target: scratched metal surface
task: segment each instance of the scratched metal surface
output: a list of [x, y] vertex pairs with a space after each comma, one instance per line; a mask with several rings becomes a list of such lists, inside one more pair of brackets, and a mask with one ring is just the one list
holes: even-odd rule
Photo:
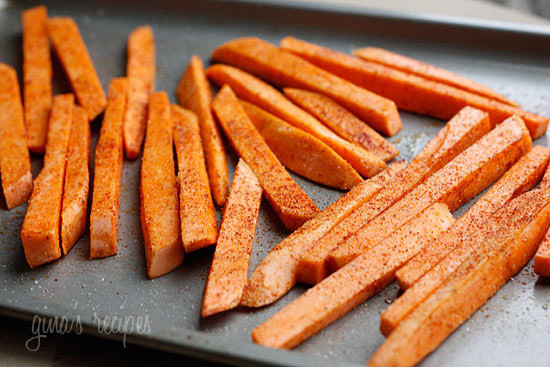
[[[25, 261], [19, 236], [26, 205], [8, 212], [2, 202], [0, 209], [0, 313], [29, 320], [34, 315], [79, 317], [88, 333], [99, 334], [93, 318], [136, 316], [147, 317], [150, 322], [150, 334], [128, 336], [130, 342], [193, 356], [242, 365], [325, 365], [364, 364], [384, 339], [378, 331], [380, 313], [399, 292], [395, 283], [291, 352], [266, 349], [252, 344], [249, 334], [253, 328], [304, 292], [305, 287], [298, 286], [275, 305], [257, 310], [239, 309], [204, 320], [199, 317], [203, 289], [213, 249], [189, 255], [179, 269], [161, 278], [150, 281], [146, 277], [143, 245], [138, 216], [139, 161], [126, 161], [124, 167], [118, 256], [102, 260], [87, 261], [89, 241], [87, 233], [66, 258], [30, 271]], [[426, 18], [407, 19], [398, 15], [361, 13], [355, 9], [299, 9], [275, 4], [260, 6], [252, 4], [168, 2], [77, 2], [55, 0], [48, 2], [50, 14], [74, 17], [79, 25], [104, 87], [112, 77], [123, 75], [125, 70], [125, 48], [127, 35], [136, 26], [147, 23], [154, 27], [158, 62], [157, 89], [168, 91], [173, 101], [176, 84], [191, 55], [196, 53], [207, 60], [210, 52], [219, 44], [234, 37], [253, 35], [275, 42], [286, 35], [293, 35], [347, 52], [357, 46], [378, 45], [423, 59], [473, 78], [522, 103], [526, 109], [548, 116], [550, 112], [550, 31], [533, 28], [505, 29], [507, 25], [486, 25], [479, 27]], [[537, 278], [529, 265], [447, 340], [440, 348], [423, 362], [422, 366], [517, 365], [550, 365], [550, 355], [546, 351], [550, 345], [550, 283]], [[36, 4], [29, 1], [7, 2], [0, 12], [0, 59], [21, 69], [20, 18], [21, 10]], [[392, 139], [408, 161], [443, 126], [443, 122], [402, 112], [404, 130]], [[286, 235], [268, 204], [263, 201], [251, 264], [252, 270], [270, 249]], [[326, 189], [295, 176], [297, 181], [320, 207], [324, 208], [340, 196], [341, 192]], [[55, 70], [55, 88], [58, 93], [70, 91], [58, 64]], [[237, 158], [228, 146], [231, 172]], [[38, 157], [33, 157], [35, 175], [41, 166]], [[100, 121], [94, 121], [94, 147]], [[545, 136], [536, 142], [548, 145]], [[114, 339], [121, 336], [100, 334]], [[463, 213], [468, 204], [454, 214]]]

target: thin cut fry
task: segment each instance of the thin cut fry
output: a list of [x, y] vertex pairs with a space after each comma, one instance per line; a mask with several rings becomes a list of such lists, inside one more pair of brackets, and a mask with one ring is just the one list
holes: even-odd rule
[[550, 230], [546, 235], [539, 247], [536, 253], [534, 261], [534, 271], [539, 275], [546, 277], [550, 277]]
[[90, 217], [90, 259], [101, 258], [115, 255], [117, 251], [118, 219], [120, 199], [120, 189], [122, 176], [123, 158], [123, 123], [128, 83], [126, 78], [116, 78], [111, 81], [109, 90], [108, 101], [95, 153], [95, 162], [92, 207]]
[[33, 189], [33, 179], [31, 169], [30, 157], [25, 136], [25, 128], [23, 118], [23, 108], [21, 102], [19, 86], [15, 70], [11, 67], [5, 64], [0, 63], [0, 173], [3, 193], [6, 203], [8, 209], [11, 209], [27, 201]]
[[181, 239], [178, 196], [174, 169], [172, 127], [169, 98], [165, 92], [153, 92], [150, 97], [147, 130], [142, 158], [140, 195], [141, 199], [141, 224], [145, 245], [148, 277], [152, 279], [164, 275], [179, 266], [183, 262], [184, 251]]
[[183, 74], [178, 86], [177, 93], [179, 103], [185, 108], [192, 110], [199, 117], [200, 131], [212, 195], [218, 206], [224, 206], [229, 192], [229, 180], [225, 149], [222, 141], [220, 132], [212, 114], [211, 104], [212, 96], [209, 82], [207, 80], [202, 61], [198, 56], [192, 56], [188, 67]]
[[45, 6], [38, 6], [22, 12], [23, 34], [23, 66], [25, 122], [28, 148], [35, 153], [44, 153], [47, 135], [48, 119], [52, 102], [52, 67], [47, 25], [47, 10]]
[[262, 196], [262, 189], [255, 175], [242, 159], [240, 159], [234, 174], [230, 193], [224, 213], [219, 236], [207, 281], [204, 294], [201, 315], [205, 317], [237, 307], [240, 302], [246, 281]]
[[171, 112], [173, 127], [174, 142], [177, 154], [178, 172], [177, 177], [180, 205], [181, 236], [185, 252], [191, 252], [216, 243], [218, 232], [216, 214], [210, 190], [201, 142], [198, 119], [195, 114], [176, 105], [172, 105]]
[[61, 257], [60, 238], [61, 211], [62, 205], [63, 187], [66, 168], [66, 158], [69, 145], [74, 104], [74, 97], [71, 93], [54, 97], [49, 123], [47, 142], [43, 168], [36, 179], [21, 231], [21, 238], [23, 245], [26, 259], [30, 267], [33, 268]]
[[154, 89], [155, 81], [155, 46], [153, 30], [150, 26], [142, 26], [133, 30], [128, 37], [127, 62], [127, 75], [128, 85], [126, 109], [124, 119], [124, 144], [126, 155], [129, 159], [133, 159], [137, 158], [140, 152], [144, 137], [147, 122], [148, 106], [150, 94]]

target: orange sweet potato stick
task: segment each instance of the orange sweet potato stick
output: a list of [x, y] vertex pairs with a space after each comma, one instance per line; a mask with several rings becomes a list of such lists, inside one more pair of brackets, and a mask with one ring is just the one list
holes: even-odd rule
[[47, 10], [45, 6], [38, 6], [22, 12], [23, 34], [23, 68], [25, 121], [27, 137], [27, 143], [30, 150], [36, 153], [44, 153], [47, 135], [48, 119], [52, 102], [52, 68], [47, 26]]
[[185, 108], [192, 110], [199, 118], [200, 131], [212, 195], [218, 206], [224, 206], [229, 192], [229, 178], [225, 150], [219, 129], [214, 119], [211, 108], [212, 96], [210, 85], [207, 79], [202, 61], [198, 56], [192, 56], [188, 67], [183, 74], [179, 83], [177, 91], [178, 102]]
[[88, 118], [84, 109], [79, 106], [74, 106], [73, 119], [71, 126], [71, 132], [68, 150], [62, 203], [61, 220], [61, 248], [64, 256], [66, 255], [86, 230], [88, 201], [90, 175], [89, 171], [90, 161], [91, 133]]
[[299, 89], [293, 88], [284, 88], [285, 95], [298, 105], [313, 115], [341, 137], [351, 142], [358, 144], [381, 159], [387, 162], [399, 155], [399, 151], [390, 143], [369, 126], [343, 107], [328, 97], [320, 94]]
[[115, 255], [117, 251], [118, 219], [120, 200], [120, 190], [124, 155], [123, 148], [123, 125], [128, 83], [126, 78], [115, 78], [110, 83], [107, 106], [95, 152], [95, 161], [92, 203], [90, 218], [90, 259], [102, 258]]
[[353, 51], [354, 55], [364, 60], [376, 63], [416, 75], [445, 84], [476, 94], [508, 104], [515, 107], [519, 107], [519, 104], [510, 100], [487, 87], [448, 70], [431, 65], [410, 57], [395, 53], [381, 48], [371, 47], [365, 47]]
[[363, 226], [415, 188], [434, 172], [442, 167], [475, 142], [490, 130], [490, 123], [486, 113], [476, 109], [466, 107], [448, 122], [411, 162], [408, 167], [395, 177], [392, 183], [379, 192], [372, 200], [359, 207], [338, 225], [318, 240], [316, 244], [303, 254], [298, 269], [298, 278], [301, 283], [316, 284], [329, 274], [328, 261], [330, 252], [334, 249], [346, 238], [354, 234]]
[[309, 290], [303, 295], [252, 331], [252, 337], [255, 342], [268, 347], [277, 348], [292, 348], [324, 328], [378, 292], [393, 281], [395, 270], [416, 252], [430, 239], [435, 237], [455, 221], [445, 204], [434, 204], [375, 247]]
[[25, 136], [25, 128], [23, 118], [23, 108], [21, 102], [20, 91], [15, 70], [11, 67], [5, 64], [0, 63], [0, 85], [2, 86], [0, 92], [0, 173], [3, 192], [7, 207], [9, 209], [13, 208], [27, 201], [33, 189], [33, 179], [31, 169], [30, 157]]
[[523, 121], [517, 116], [513, 116], [502, 123], [469, 148], [459, 155], [444, 167], [429, 177], [426, 181], [344, 241], [329, 254], [329, 261], [338, 269], [386, 237], [432, 203], [437, 202], [445, 203], [453, 211], [472, 198], [499, 178], [522, 156], [531, 149], [531, 139]]
[[400, 131], [402, 127], [401, 120], [394, 102], [355, 85], [337, 76], [323, 70], [302, 59], [267, 42], [257, 38], [249, 37], [232, 40], [218, 47], [211, 55], [214, 60], [239, 67], [256, 75], [280, 87], [292, 87], [306, 89], [325, 94], [334, 99], [379, 131], [389, 136], [393, 135]]
[[71, 93], [54, 97], [49, 123], [47, 142], [43, 168], [36, 179], [21, 231], [21, 238], [23, 245], [26, 259], [30, 267], [34, 268], [40, 265], [57, 259], [61, 256], [60, 239], [60, 230], [63, 189], [66, 166], [66, 158], [69, 145], [74, 105], [74, 97]]
[[248, 307], [260, 307], [275, 302], [290, 290], [296, 282], [296, 272], [301, 255], [321, 237], [332, 229], [356, 208], [371, 198], [384, 187], [390, 183], [397, 174], [403, 170], [406, 165], [404, 162], [398, 162], [391, 165], [384, 171], [376, 176], [357, 185], [344, 195], [273, 248], [252, 274], [245, 289], [241, 303]]
[[255, 175], [242, 159], [240, 159], [235, 171], [228, 200], [224, 213], [219, 236], [204, 292], [201, 315], [205, 317], [237, 307], [240, 302], [246, 281], [262, 196], [262, 189]]
[[536, 253], [534, 261], [534, 271], [539, 275], [545, 277], [550, 277], [550, 230], [545, 236]]
[[164, 275], [179, 266], [183, 262], [184, 250], [181, 240], [178, 197], [173, 155], [172, 125], [169, 100], [166, 92], [153, 92], [150, 97], [147, 130], [142, 158], [140, 195], [141, 199], [141, 224], [144, 240], [148, 275], [151, 279]]
[[444, 119], [448, 119], [465, 106], [471, 106], [488, 112], [493, 125], [501, 122], [513, 115], [519, 115], [524, 121], [533, 139], [545, 134], [548, 124], [548, 118], [523, 111], [513, 106], [440, 83], [374, 63], [363, 60], [309, 43], [288, 37], [281, 42], [282, 48], [300, 56], [312, 63], [360, 86], [393, 100], [400, 109]]
[[295, 230], [310, 219], [316, 216], [320, 210], [291, 177], [270, 149], [247, 116], [231, 88], [226, 85], [220, 91], [213, 102], [212, 107], [220, 123], [228, 138], [240, 157], [244, 159], [256, 175], [265, 192], [266, 197], [286, 228], [290, 230]]
[[313, 135], [328, 145], [337, 153], [354, 167], [363, 176], [370, 177], [379, 172], [385, 167], [385, 163], [373, 154], [341, 138], [312, 116], [292, 103], [282, 94], [270, 85], [255, 77], [243, 71], [230, 66], [222, 65], [215, 65], [207, 68], [207, 76], [218, 85], [228, 84], [239, 97], [264, 109], [287, 122]]
[[72, 87], [78, 101], [85, 109], [90, 120], [94, 120], [104, 110], [107, 102], [105, 95], [88, 51], [77, 26], [73, 19], [69, 18], [56, 17], [48, 19], [48, 31], [50, 40], [64, 68]]
[[191, 252], [216, 243], [218, 232], [216, 214], [210, 190], [201, 141], [198, 119], [195, 113], [172, 104], [171, 111], [174, 141], [177, 155], [178, 176], [177, 174], [180, 205], [181, 236], [185, 252]]
[[289, 124], [257, 106], [241, 100], [241, 104], [246, 113], [270, 148], [285, 167], [317, 183], [341, 189], [348, 190], [362, 181], [361, 176], [354, 170], [352, 166], [336, 153], [327, 145], [312, 135]]
[[150, 26], [142, 26], [133, 30], [128, 37], [127, 62], [127, 78], [128, 82], [127, 99], [123, 128], [124, 134], [124, 145], [126, 156], [130, 159], [138, 158], [144, 138], [147, 121], [148, 107], [150, 93], [154, 90], [155, 80], [155, 46], [153, 30]]

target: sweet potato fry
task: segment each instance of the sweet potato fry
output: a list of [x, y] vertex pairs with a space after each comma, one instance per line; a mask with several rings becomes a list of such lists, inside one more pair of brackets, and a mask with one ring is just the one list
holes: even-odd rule
[[286, 228], [293, 231], [310, 219], [316, 216], [319, 210], [307, 195], [291, 177], [264, 141], [242, 108], [237, 98], [230, 87], [226, 85], [220, 91], [213, 102], [212, 107], [220, 123], [228, 138], [240, 157], [244, 159], [256, 175], [265, 192], [266, 197]]
[[452, 212], [472, 198], [499, 178], [522, 156], [531, 149], [531, 139], [523, 121], [519, 116], [513, 116], [502, 123], [469, 148], [460, 154], [443, 168], [427, 178], [425, 182], [363, 227], [353, 235], [349, 237], [330, 253], [329, 260], [335, 268], [339, 268], [370, 248], [407, 222], [419, 212], [435, 202], [446, 203]]
[[483, 238], [473, 252], [444, 283], [441, 287], [404, 320], [399, 325], [390, 335], [369, 361], [368, 366], [413, 366], [418, 364], [425, 356], [436, 348], [460, 325], [478, 309], [532, 258], [540, 241], [550, 224], [549, 191], [534, 190], [516, 198], [495, 214], [479, 233]]
[[336, 133], [343, 138], [358, 145], [371, 152], [381, 159], [387, 162], [399, 155], [399, 151], [389, 142], [381, 136], [373, 129], [350, 112], [330, 98], [320, 94], [299, 89], [293, 88], [284, 88], [285, 95], [295, 103], [310, 113]]
[[144, 139], [147, 122], [148, 106], [150, 94], [154, 89], [155, 81], [155, 46], [153, 30], [150, 26], [142, 26], [133, 30], [128, 37], [127, 58], [127, 71], [126, 71], [128, 83], [126, 108], [124, 119], [124, 145], [126, 156], [130, 159], [134, 159], [138, 157]]
[[367, 223], [395, 203], [421, 183], [434, 172], [442, 167], [471, 145], [490, 130], [490, 123], [486, 113], [476, 109], [466, 107], [448, 122], [411, 162], [408, 167], [395, 177], [391, 184], [377, 194], [373, 199], [361, 206], [324, 236], [302, 256], [298, 270], [298, 279], [302, 282], [314, 284], [325, 278], [329, 274], [328, 259], [330, 252], [334, 249], [346, 238], [352, 235]]
[[534, 271], [539, 275], [545, 277], [550, 277], [550, 230], [545, 236], [536, 253], [534, 261]]
[[191, 252], [216, 243], [218, 232], [216, 214], [211, 194], [204, 158], [203, 147], [201, 143], [199, 123], [195, 114], [176, 105], [172, 105], [171, 110], [174, 140], [177, 156], [178, 173], [177, 177], [180, 205], [181, 236], [185, 252]]
[[404, 263], [429, 240], [435, 237], [453, 223], [454, 219], [446, 205], [436, 203], [429, 207], [423, 212], [372, 249], [309, 290], [303, 295], [252, 331], [252, 337], [255, 343], [274, 348], [292, 348], [344, 315], [352, 309], [374, 295], [393, 281], [395, 270]]
[[550, 151], [542, 146], [537, 146], [524, 156], [493, 185], [448, 231], [436, 240], [427, 245], [423, 250], [396, 273], [397, 280], [404, 290], [409, 287], [446, 256], [456, 247], [462, 243], [464, 236], [486, 220], [487, 216], [499, 209], [510, 200], [535, 186], [540, 180], [548, 163]]
[[105, 108], [107, 102], [106, 97], [87, 49], [81, 36], [79, 29], [73, 19], [69, 18], [56, 17], [48, 19], [48, 28], [49, 38], [64, 68], [72, 87], [78, 101], [85, 109], [90, 120], [94, 120]]
[[246, 113], [270, 148], [285, 167], [317, 183], [341, 189], [348, 190], [363, 180], [361, 176], [341, 157], [327, 145], [312, 135], [289, 124], [257, 106], [241, 100], [241, 104]]
[[384, 162], [373, 154], [341, 138], [312, 116], [292, 103], [273, 87], [257, 78], [241, 70], [225, 65], [215, 65], [207, 68], [207, 76], [219, 85], [228, 84], [239, 97], [264, 109], [287, 122], [313, 135], [328, 145], [338, 154], [352, 165], [361, 175], [369, 177], [381, 171], [385, 166]]
[[1, 87], [0, 96], [0, 173], [3, 192], [7, 207], [9, 209], [13, 208], [27, 201], [33, 189], [33, 179], [31, 169], [30, 157], [25, 136], [25, 128], [23, 118], [23, 108], [21, 102], [19, 86], [17, 79], [16, 71], [11, 67], [5, 64], [0, 63], [0, 83]]
[[43, 168], [36, 179], [21, 231], [21, 238], [23, 245], [26, 259], [30, 267], [33, 268], [61, 257], [60, 238], [61, 210], [62, 206], [63, 188], [66, 166], [66, 158], [69, 145], [74, 105], [74, 96], [69, 94], [54, 96], [49, 122], [48, 134]]
[[183, 74], [179, 83], [177, 91], [178, 102], [185, 108], [192, 110], [198, 116], [200, 127], [200, 131], [209, 179], [209, 184], [215, 201], [218, 206], [224, 206], [229, 192], [229, 180], [225, 149], [222, 141], [220, 132], [212, 114], [211, 104], [212, 100], [210, 85], [207, 79], [202, 61], [198, 56], [192, 56], [188, 67]]
[[344, 195], [273, 248], [256, 269], [249, 279], [240, 303], [248, 307], [260, 307], [276, 301], [292, 288], [296, 282], [296, 272], [301, 255], [322, 236], [333, 228], [360, 205], [367, 201], [377, 192], [389, 183], [407, 165], [403, 162], [398, 162], [391, 165], [381, 173], [376, 176], [357, 185]]
[[413, 74], [467, 91], [476, 94], [508, 104], [515, 107], [519, 107], [519, 104], [510, 100], [487, 87], [448, 70], [431, 65], [410, 57], [395, 53], [384, 49], [373, 47], [365, 47], [353, 51], [354, 55], [366, 61], [372, 62]]
[[23, 40], [23, 76], [25, 120], [28, 148], [35, 153], [44, 153], [47, 135], [48, 119], [52, 101], [52, 68], [47, 26], [47, 10], [45, 6], [38, 6], [22, 12]]
[[321, 69], [304, 60], [265, 41], [254, 37], [248, 37], [233, 40], [218, 47], [212, 54], [212, 59], [224, 63], [236, 66], [252, 73], [280, 87], [292, 87], [306, 89], [326, 94], [337, 101], [379, 131], [389, 136], [395, 135], [402, 127], [400, 116], [394, 102], [362, 88]]
[[205, 317], [237, 307], [240, 302], [246, 281], [262, 196], [262, 189], [256, 177], [244, 161], [240, 159], [235, 171], [228, 200], [224, 213], [219, 236], [207, 281], [204, 294], [201, 315]]
[[141, 224], [145, 245], [148, 277], [152, 279], [163, 275], [173, 270], [183, 262], [184, 250], [181, 240], [178, 197], [173, 155], [172, 125], [169, 100], [166, 92], [155, 92], [150, 95], [147, 129], [143, 153], [142, 157], [140, 194], [141, 198]]
[[90, 175], [89, 171], [90, 161], [91, 133], [88, 118], [84, 109], [79, 106], [74, 106], [73, 119], [71, 126], [71, 132], [67, 154], [67, 159], [63, 193], [61, 217], [61, 248], [64, 256], [66, 255], [86, 230], [88, 201]]
[[471, 106], [485, 111], [489, 113], [492, 124], [497, 124], [513, 115], [519, 115], [524, 121], [533, 139], [545, 134], [548, 124], [548, 118], [533, 114], [503, 103], [440, 83], [374, 63], [361, 60], [357, 58], [293, 38], [287, 37], [281, 43], [282, 48], [300, 56], [312, 63], [362, 87], [384, 96], [394, 101], [400, 109], [444, 119], [448, 119], [465, 106]]
[[123, 162], [123, 125], [128, 83], [126, 78], [116, 78], [111, 81], [109, 90], [107, 107], [104, 116], [99, 138], [95, 152], [95, 161], [92, 203], [90, 218], [90, 259], [101, 258], [115, 255], [117, 251], [118, 219]]

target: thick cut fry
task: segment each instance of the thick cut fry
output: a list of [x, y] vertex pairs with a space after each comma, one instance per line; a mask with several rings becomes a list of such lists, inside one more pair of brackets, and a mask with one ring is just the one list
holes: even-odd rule
[[354, 167], [363, 176], [369, 177], [381, 171], [385, 166], [384, 162], [371, 153], [341, 138], [312, 116], [292, 103], [282, 94], [270, 85], [243, 71], [226, 65], [214, 65], [207, 69], [207, 76], [219, 85], [228, 84], [239, 97], [264, 109], [287, 122], [313, 135], [328, 145]]
[[395, 135], [402, 127], [400, 116], [394, 102], [355, 85], [337, 76], [323, 70], [306, 61], [263, 40], [251, 37], [232, 40], [218, 47], [212, 54], [212, 59], [218, 61], [236, 66], [252, 73], [280, 87], [291, 87], [307, 89], [325, 94], [339, 102], [363, 120], [379, 131], [389, 136]]
[[329, 262], [333, 263], [333, 268], [340, 268], [360, 254], [367, 250], [404, 224], [426, 207], [435, 202], [446, 203], [452, 212], [472, 198], [499, 178], [522, 156], [531, 149], [531, 139], [523, 121], [518, 116], [513, 116], [498, 126], [430, 177], [422, 184], [409, 193], [400, 201], [396, 203], [344, 241], [335, 249], [331, 251]]
[[550, 231], [549, 231], [540, 245], [536, 253], [534, 261], [534, 271], [539, 275], [546, 277], [550, 277]]
[[241, 304], [250, 307], [260, 307], [274, 302], [288, 292], [296, 282], [296, 272], [301, 255], [321, 237], [332, 229], [356, 208], [368, 200], [377, 192], [390, 183], [397, 174], [403, 170], [406, 165], [403, 161], [391, 165], [384, 171], [378, 175], [357, 185], [331, 205], [275, 246], [263, 260], [250, 277], [244, 292]]
[[315, 284], [327, 276], [329, 272], [328, 259], [330, 252], [334, 249], [346, 238], [352, 235], [367, 223], [395, 203], [421, 183], [434, 172], [442, 167], [471, 145], [490, 130], [490, 123], [486, 113], [472, 108], [466, 107], [448, 122], [411, 162], [408, 168], [401, 172], [392, 183], [379, 193], [370, 201], [361, 206], [324, 236], [304, 254], [300, 261], [298, 272], [299, 281]]
[[515, 107], [519, 107], [519, 104], [510, 100], [487, 87], [462, 76], [449, 71], [400, 54], [395, 53], [384, 49], [373, 47], [365, 47], [353, 51], [354, 55], [364, 60], [380, 64], [409, 73], [415, 74], [419, 76], [458, 88], [476, 94], [500, 101]]
[[27, 201], [33, 189], [33, 179], [31, 169], [30, 157], [25, 136], [25, 128], [23, 118], [23, 108], [21, 102], [19, 86], [15, 70], [10, 66], [0, 63], [0, 173], [3, 192], [7, 207], [9, 209], [13, 208]]
[[127, 60], [127, 69], [126, 73], [128, 82], [127, 99], [124, 121], [124, 144], [126, 155], [129, 159], [134, 159], [138, 157], [144, 139], [147, 122], [148, 106], [150, 94], [154, 89], [155, 81], [155, 46], [153, 30], [150, 26], [141, 26], [132, 31], [128, 37]]
[[313, 202], [291, 177], [270, 149], [247, 116], [231, 88], [226, 85], [219, 92], [212, 105], [214, 111], [220, 123], [228, 138], [240, 157], [244, 159], [256, 175], [265, 192], [266, 197], [286, 228], [292, 231], [298, 228], [310, 219], [316, 216], [319, 210]]
[[147, 270], [149, 278], [155, 278], [170, 272], [183, 262], [184, 250], [181, 240], [178, 197], [173, 155], [172, 125], [169, 100], [166, 92], [153, 92], [150, 97], [147, 130], [142, 158], [140, 195], [141, 199], [141, 225], [144, 239], [147, 264]]
[[394, 158], [399, 155], [399, 151], [389, 142], [381, 136], [373, 129], [343, 107], [328, 97], [320, 94], [299, 89], [291, 88], [284, 88], [285, 95], [298, 105], [313, 115], [341, 137], [349, 141], [357, 144], [386, 162], [390, 161]]
[[314, 64], [356, 84], [361, 87], [369, 89], [394, 101], [400, 109], [447, 120], [465, 106], [471, 106], [485, 111], [489, 113], [492, 124], [497, 124], [513, 115], [519, 115], [524, 121], [533, 139], [545, 134], [548, 124], [548, 118], [533, 114], [503, 103], [440, 83], [377, 64], [361, 60], [357, 58], [296, 39], [288, 37], [281, 42], [282, 48], [298, 55]]
[[47, 10], [45, 6], [38, 6], [33, 8], [25, 10], [22, 15], [23, 31], [23, 68], [25, 121], [28, 147], [31, 151], [38, 153], [44, 153], [46, 143], [49, 114], [52, 102], [52, 67], [47, 25]]
[[311, 289], [292, 303], [284, 308], [261, 325], [252, 331], [252, 337], [255, 343], [274, 348], [291, 348], [299, 344], [327, 326], [381, 290], [393, 281], [395, 271], [421, 248], [429, 240], [434, 238], [455, 221], [445, 204], [433, 204], [374, 248]]
[[182, 242], [186, 253], [191, 252], [216, 243], [218, 232], [216, 214], [209, 185], [200, 135], [199, 124], [195, 114], [176, 105], [172, 105], [171, 110], [174, 140], [177, 156], [178, 173], [177, 177], [179, 193], [181, 230]]
[[91, 132], [88, 118], [84, 109], [79, 106], [74, 106], [73, 119], [71, 126], [71, 132], [67, 154], [67, 159], [63, 193], [61, 217], [61, 248], [64, 256], [66, 255], [86, 230], [89, 187], [90, 174], [89, 171], [90, 162]]
[[179, 83], [177, 91], [178, 102], [184, 107], [191, 110], [197, 115], [199, 120], [201, 137], [212, 195], [215, 201], [218, 206], [224, 206], [229, 192], [229, 178], [225, 150], [219, 129], [213, 117], [211, 106], [212, 97], [210, 85], [207, 79], [202, 61], [198, 56], [193, 56], [188, 67], [183, 74]]
[[94, 120], [106, 107], [106, 97], [88, 51], [77, 26], [73, 19], [69, 18], [56, 17], [48, 19], [48, 31], [50, 40], [64, 68], [77, 99], [81, 106], [85, 109], [90, 120]]
[[460, 325], [478, 309], [532, 258], [540, 241], [550, 224], [549, 191], [535, 190], [524, 194], [512, 201], [497, 213], [479, 232], [482, 239], [472, 255], [468, 257], [437, 291], [424, 302], [393, 331], [369, 361], [368, 366], [395, 366], [404, 367], [417, 365], [425, 356], [436, 348]]
[[123, 162], [123, 125], [128, 83], [126, 78], [114, 78], [110, 84], [108, 102], [95, 152], [95, 163], [92, 205], [90, 217], [90, 259], [101, 258], [116, 255], [117, 251], [118, 220]]
[[361, 176], [341, 157], [327, 145], [312, 135], [300, 129], [296, 128], [259, 107], [242, 100], [241, 105], [254, 125], [270, 148], [285, 167], [317, 183], [341, 189], [348, 190], [362, 181]]
[[262, 189], [255, 175], [242, 159], [240, 159], [235, 172], [230, 193], [224, 213], [219, 236], [207, 281], [204, 294], [201, 315], [205, 317], [237, 307], [240, 303], [246, 281], [262, 196]]
[[71, 93], [54, 97], [49, 123], [47, 142], [43, 168], [36, 179], [21, 231], [21, 238], [23, 245], [26, 259], [30, 267], [33, 268], [61, 257], [60, 236], [61, 213], [64, 181], [66, 166], [66, 158], [69, 145], [74, 104], [74, 97]]
[[510, 200], [535, 186], [540, 180], [548, 163], [550, 151], [542, 146], [537, 146], [523, 157], [468, 210], [449, 230], [439, 238], [426, 246], [420, 253], [397, 272], [396, 276], [400, 286], [404, 289], [408, 288], [456, 247], [460, 245], [465, 234], [471, 232], [472, 228], [481, 224], [489, 214], [495, 212]]

